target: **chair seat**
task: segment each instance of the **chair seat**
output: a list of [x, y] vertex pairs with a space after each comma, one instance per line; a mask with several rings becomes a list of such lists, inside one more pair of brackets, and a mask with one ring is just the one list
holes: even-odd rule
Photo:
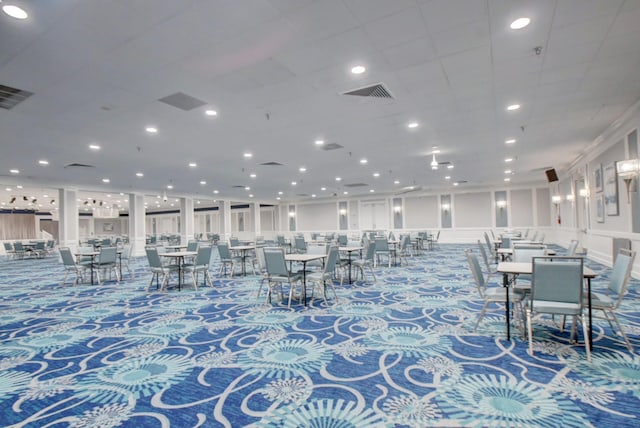
[[[604, 294], [598, 293], [592, 293], [591, 296], [592, 299], [591, 304], [592, 308], [595, 309], [606, 308], [604, 309], [614, 308], [615, 304], [614, 300], [608, 296]], [[584, 302], [587, 302], [586, 297]]]
[[[496, 287], [494, 288], [488, 288], [484, 290], [485, 299], [494, 302], [505, 302], [506, 296], [505, 289], [501, 287]], [[514, 291], [516, 290], [509, 290], [509, 300], [514, 303], [523, 300], [523, 295]]]
[[302, 273], [293, 273], [289, 275], [291, 276], [277, 275], [272, 275], [269, 277], [270, 281], [275, 282], [291, 282], [302, 281], [303, 277]]
[[536, 312], [545, 313], [551, 313], [567, 315], [580, 315], [582, 312], [582, 305], [575, 303], [560, 302], [537, 300], [532, 300], [531, 304]]

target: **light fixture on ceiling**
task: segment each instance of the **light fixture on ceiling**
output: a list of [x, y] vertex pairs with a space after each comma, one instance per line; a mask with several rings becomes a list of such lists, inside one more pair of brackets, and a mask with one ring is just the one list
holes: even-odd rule
[[1, 7], [4, 13], [13, 18], [23, 20], [29, 17], [26, 11], [19, 7], [15, 5], [8, 4]]
[[168, 197], [167, 196], [166, 191], [163, 192], [163, 196], [162, 198], [164, 202], [167, 202], [168, 201]]
[[528, 26], [530, 23], [530, 18], [526, 17], [521, 17], [517, 19], [516, 19], [510, 24], [510, 28], [515, 30], [519, 30], [524, 28]]
[[11, 205], [12, 204], [16, 201], [16, 197], [12, 197], [10, 201]]
[[638, 182], [638, 176], [640, 173], [640, 159], [629, 159], [616, 162], [616, 167], [618, 175], [622, 178], [625, 184], [627, 192], [628, 202], [630, 204], [630, 192], [637, 192]]
[[430, 164], [432, 170], [437, 170], [438, 168], [438, 161], [436, 160], [435, 153], [432, 156], [432, 160]]
[[361, 65], [357, 65], [357, 66], [352, 67], [351, 72], [354, 74], [361, 74], [365, 72], [366, 70], [366, 68], [365, 67]]

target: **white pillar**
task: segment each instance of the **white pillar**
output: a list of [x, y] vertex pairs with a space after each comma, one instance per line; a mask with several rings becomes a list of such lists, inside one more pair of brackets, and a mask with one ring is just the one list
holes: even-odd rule
[[231, 235], [231, 210], [230, 201], [219, 201], [220, 228], [221, 234], [221, 240], [227, 240]]
[[252, 219], [252, 227], [251, 229], [254, 234], [254, 239], [261, 234], [261, 228], [260, 207], [260, 203], [250, 203], [250, 211]]
[[145, 256], [145, 251], [144, 250], [146, 243], [146, 225], [144, 199], [144, 195], [138, 194], [129, 194], [129, 207], [128, 228], [128, 232], [132, 256]]
[[59, 202], [59, 246], [70, 248], [72, 252], [76, 250], [79, 244], [79, 219], [77, 199], [77, 189], [59, 189], [58, 204]]
[[183, 197], [185, 198], [180, 198], [180, 227], [181, 241], [184, 245], [190, 240], [194, 239], [194, 203], [193, 198]]

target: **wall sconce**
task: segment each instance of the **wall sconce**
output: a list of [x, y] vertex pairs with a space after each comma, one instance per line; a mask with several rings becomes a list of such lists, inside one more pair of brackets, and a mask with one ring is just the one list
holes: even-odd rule
[[500, 208], [501, 210], [507, 207], [507, 201], [505, 200], [499, 200], [497, 201], [496, 202], [496, 206]]
[[627, 192], [628, 202], [630, 204], [630, 192], [637, 192], [637, 186], [638, 176], [640, 173], [640, 159], [630, 159], [616, 162], [616, 167], [618, 175], [622, 178], [625, 184]]
[[396, 213], [400, 213], [402, 209], [402, 207], [400, 206], [394, 206], [394, 212]]
[[580, 196], [585, 198], [589, 196], [589, 192], [587, 188], [583, 188], [579, 189], [579, 194]]
[[293, 218], [294, 216], [295, 218], [295, 213], [294, 211], [290, 211], [289, 213], [289, 217]]
[[562, 201], [562, 196], [558, 195], [553, 195], [551, 199], [552, 199], [552, 203], [554, 203], [556, 205], [560, 204]]
[[448, 212], [450, 208], [450, 204], [446, 203], [445, 203], [443, 204], [442, 205], [442, 209], [444, 213]]
[[571, 202], [575, 200], [574, 194], [572, 193], [566, 195], [566, 199], [567, 201], [571, 201]]
[[339, 210], [340, 215], [345, 216], [347, 214], [347, 210], [343, 208]]

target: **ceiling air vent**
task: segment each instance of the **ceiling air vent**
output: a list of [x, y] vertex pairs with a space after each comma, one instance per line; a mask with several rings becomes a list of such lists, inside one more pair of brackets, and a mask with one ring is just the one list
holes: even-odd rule
[[310, 194], [298, 193], [300, 194], [296, 194], [296, 196], [301, 197], [308, 197], [309, 195]]
[[344, 187], [354, 188], [357, 187], [365, 187], [369, 186], [368, 184], [364, 183], [351, 183], [349, 184], [345, 184]]
[[243, 189], [248, 186], [242, 185], [234, 185], [230, 187], [235, 188], [241, 188]]
[[34, 93], [3, 85], [0, 85], [0, 107], [9, 110], [11, 109], [32, 95]]
[[333, 150], [340, 149], [344, 147], [336, 143], [328, 143], [330, 144], [325, 144], [321, 146], [320, 146], [322, 150], [328, 151]]
[[275, 162], [271, 161], [273, 162], [268, 162], [262, 163], [259, 165], [266, 166], [282, 166], [284, 165], [278, 162]]
[[64, 168], [77, 168], [75, 167], [82, 168], [92, 168], [96, 166], [80, 163], [71, 163], [66, 165], [65, 164]]
[[348, 95], [365, 97], [384, 98], [395, 99], [388, 90], [381, 82], [377, 84], [373, 85], [349, 91], [341, 93], [344, 95]]
[[172, 94], [158, 100], [169, 105], [185, 111], [189, 111], [207, 104], [207, 103], [203, 101], [189, 95], [179, 92]]

